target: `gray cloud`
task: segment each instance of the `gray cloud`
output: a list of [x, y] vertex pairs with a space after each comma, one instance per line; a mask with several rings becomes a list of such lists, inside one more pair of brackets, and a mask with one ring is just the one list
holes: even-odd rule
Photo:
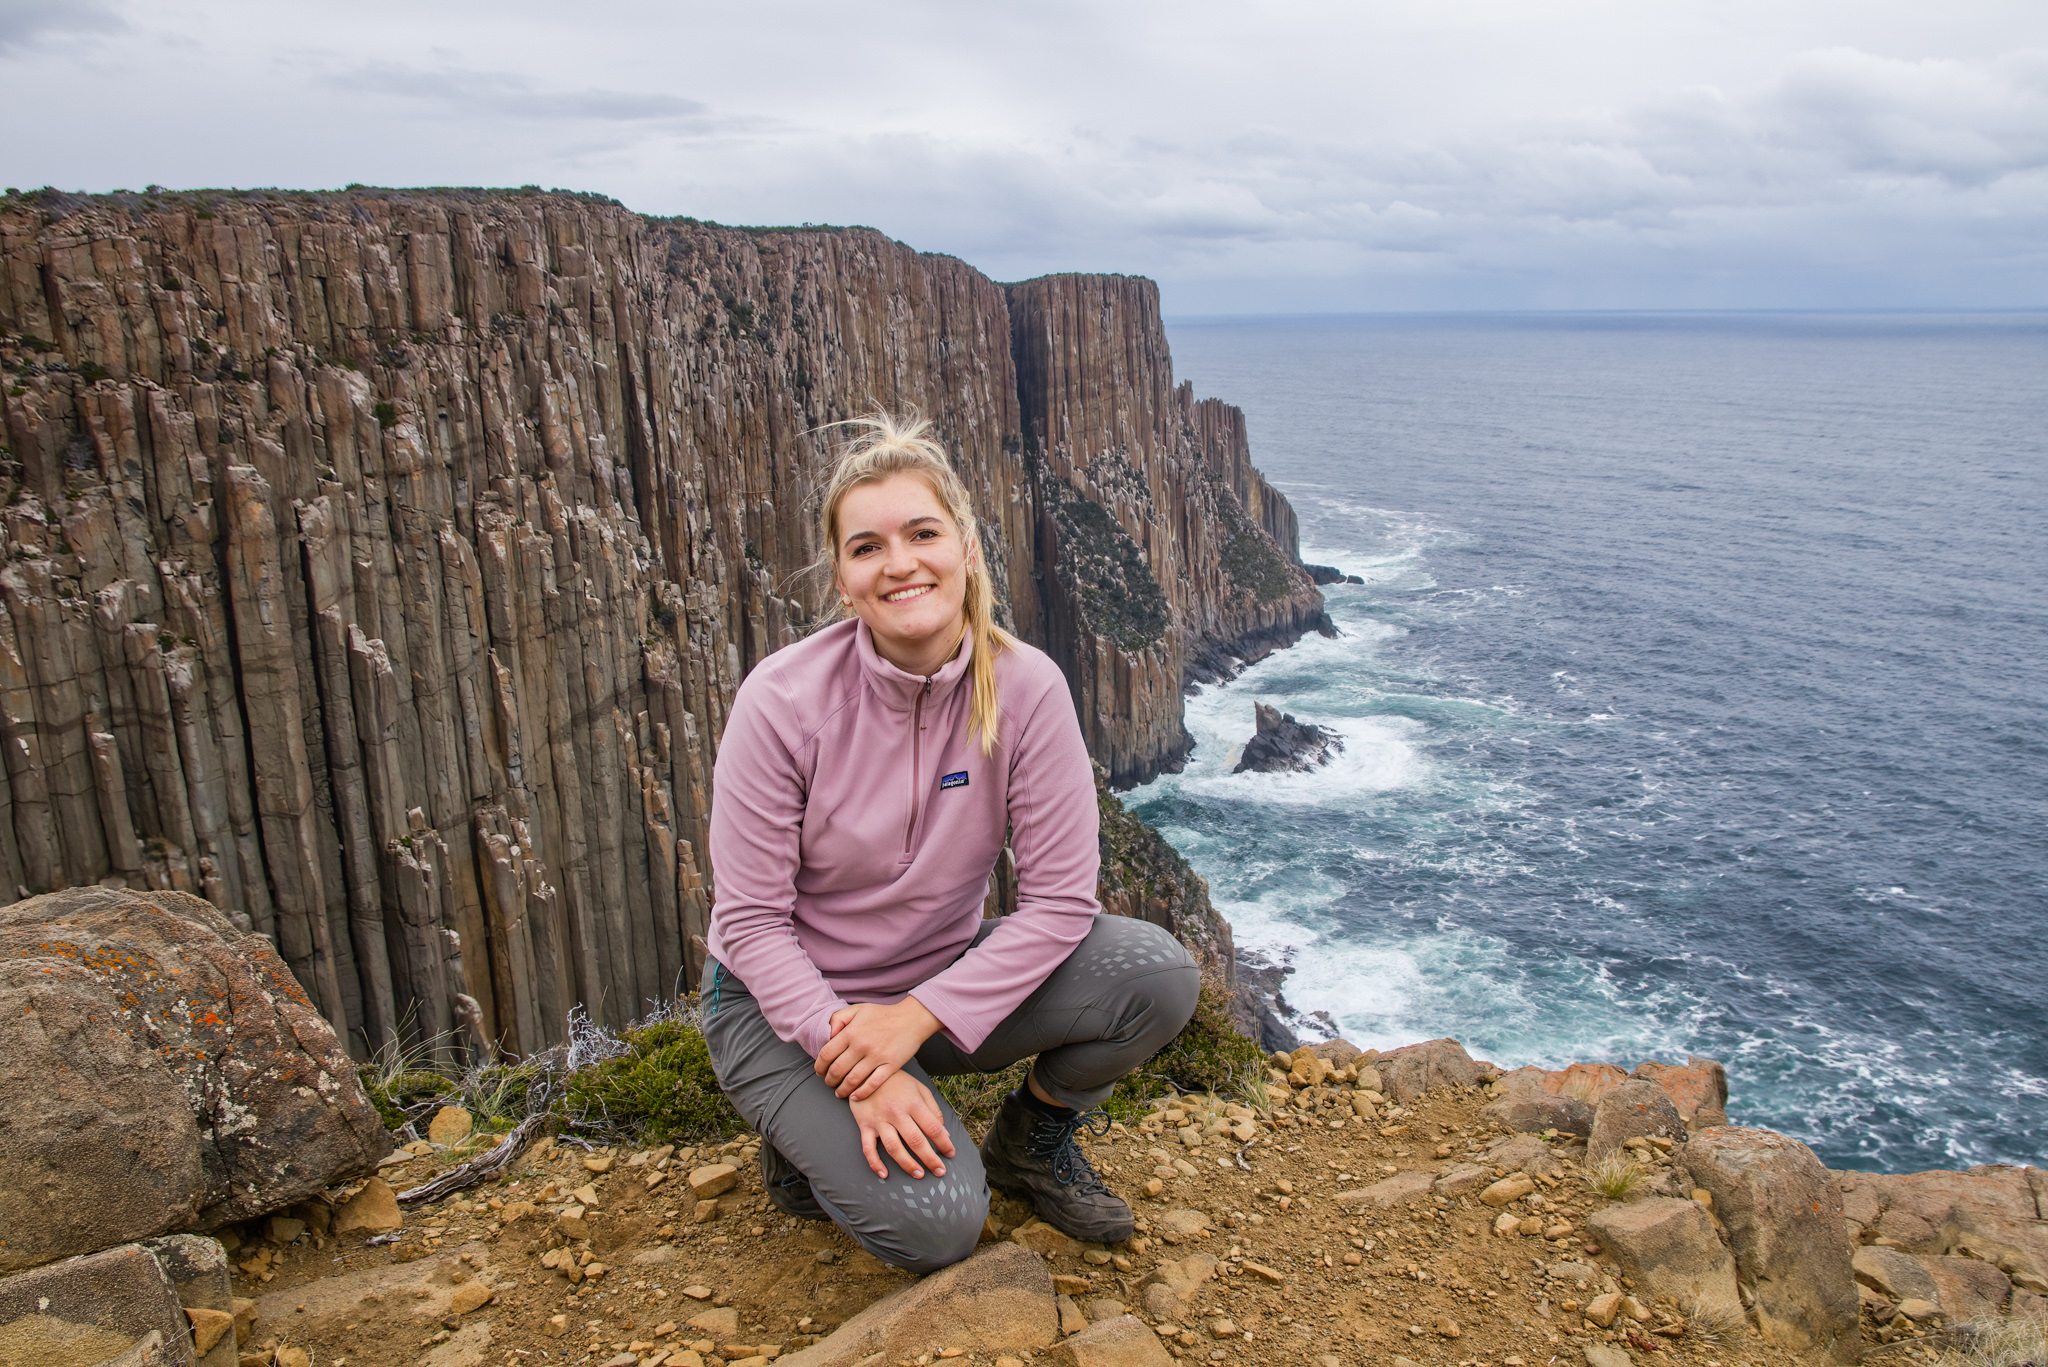
[[[0, 0], [0, 37], [35, 43], [34, 57], [0, 51], [0, 75], [24, 112], [0, 159], [9, 183], [128, 184], [548, 183], [603, 191], [639, 209], [741, 222], [863, 222], [1009, 278], [1052, 270], [1109, 268], [1158, 276], [1176, 309], [1278, 307], [2048, 302], [2048, 10], [2023, 0], [1819, 0], [1788, 8], [1777, 0], [1381, 0], [1364, 7], [1321, 0], [1255, 11], [1227, 0], [1138, 0], [1112, 7], [1037, 0], [991, 12], [929, 0], [761, 0], [756, 6], [694, 9], [638, 0], [589, 0], [571, 16], [545, 0], [362, 0], [345, 15], [244, 0], [122, 0], [123, 12]], [[59, 23], [97, 14], [91, 33]]]
[[[547, 90], [522, 75], [507, 71], [467, 70], [451, 65], [431, 69], [390, 63], [371, 63], [320, 78], [323, 85], [340, 95], [389, 97], [435, 104], [461, 115], [535, 120], [663, 125], [707, 130], [719, 125], [704, 102], [670, 94], [601, 89]], [[316, 64], [330, 59], [314, 58]]]
[[0, 0], [0, 52], [30, 47], [39, 40], [68, 36], [119, 32], [124, 26], [123, 21], [110, 5], [98, 0]]

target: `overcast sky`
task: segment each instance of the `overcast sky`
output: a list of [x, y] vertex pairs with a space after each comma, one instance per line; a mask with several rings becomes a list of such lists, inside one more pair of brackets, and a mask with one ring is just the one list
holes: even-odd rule
[[1120, 270], [1159, 278], [1169, 314], [1438, 308], [2048, 306], [2048, 3], [2037, 0], [1151, 0], [868, 0], [662, 4], [633, 0], [348, 0], [0, 0], [0, 183], [25, 188], [535, 184], [605, 192], [637, 210], [747, 223], [864, 223], [1007, 280], [1057, 270]]

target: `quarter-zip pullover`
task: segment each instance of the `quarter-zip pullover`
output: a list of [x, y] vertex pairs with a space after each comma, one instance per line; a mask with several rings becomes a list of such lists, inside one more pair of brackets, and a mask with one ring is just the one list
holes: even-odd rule
[[[1065, 679], [1043, 652], [1018, 644], [998, 656], [999, 734], [992, 756], [969, 734], [971, 635], [955, 658], [928, 678], [906, 673], [879, 657], [865, 624], [855, 620], [826, 628], [762, 661], [739, 688], [718, 751], [709, 839], [716, 893], [708, 943], [712, 955], [745, 982], [777, 1036], [817, 1054], [830, 1037], [830, 1014], [851, 1002], [896, 1000], [913, 991], [958, 1046], [970, 1052], [1037, 987], [1086, 935], [1098, 907], [1098, 817], [1092, 771]], [[1019, 906], [982, 943], [969, 949], [1007, 828], [1018, 866]]]

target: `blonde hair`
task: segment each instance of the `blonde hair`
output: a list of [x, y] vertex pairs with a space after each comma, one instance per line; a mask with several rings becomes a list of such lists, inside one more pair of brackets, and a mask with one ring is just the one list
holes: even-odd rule
[[933, 424], [915, 415], [900, 417], [876, 413], [833, 425], [855, 429], [856, 435], [839, 452], [820, 507], [821, 559], [818, 566], [829, 584], [836, 576], [839, 547], [838, 511], [849, 491], [905, 473], [922, 477], [955, 525], [968, 551], [963, 611], [973, 640], [969, 734], [978, 738], [984, 756], [992, 753], [997, 740], [998, 708], [995, 660], [1000, 651], [1017, 644], [1017, 639], [994, 622], [995, 596], [968, 490], [948, 460], [945, 450], [929, 434]]

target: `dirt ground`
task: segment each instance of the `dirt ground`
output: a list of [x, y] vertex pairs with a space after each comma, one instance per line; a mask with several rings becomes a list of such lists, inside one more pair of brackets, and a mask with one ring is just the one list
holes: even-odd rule
[[[1493, 1232], [1499, 1211], [1470, 1195], [1421, 1194], [1387, 1207], [1340, 1196], [1394, 1176], [1486, 1167], [1481, 1187], [1506, 1171], [1484, 1159], [1510, 1132], [1480, 1122], [1477, 1091], [1445, 1088], [1367, 1123], [1335, 1106], [1278, 1121], [1239, 1112], [1236, 1130], [1194, 1148], [1175, 1141], [1173, 1124], [1121, 1127], [1087, 1145], [1097, 1165], [1140, 1214], [1140, 1234], [1124, 1245], [1048, 1254], [1060, 1287], [1096, 1318], [1122, 1307], [1144, 1316], [1140, 1279], [1159, 1263], [1203, 1251], [1223, 1261], [1162, 1338], [1176, 1358], [1217, 1364], [1392, 1365], [1399, 1356], [1423, 1367], [1579, 1367], [1589, 1346], [1611, 1343], [1641, 1367], [1787, 1367], [1799, 1360], [1740, 1328], [1681, 1327], [1683, 1307], [1645, 1305], [1651, 1318], [1597, 1329], [1575, 1311], [1604, 1290], [1626, 1290], [1585, 1240], [1585, 1217], [1600, 1205], [1573, 1162], [1583, 1148], [1559, 1148], [1531, 1166], [1556, 1168], [1513, 1213], [1543, 1207], [1510, 1234]], [[258, 1320], [241, 1349], [243, 1366], [312, 1367], [495, 1367], [637, 1363], [642, 1367], [756, 1367], [807, 1344], [912, 1279], [877, 1262], [834, 1227], [781, 1218], [761, 1194], [751, 1143], [744, 1138], [711, 1150], [641, 1153], [549, 1145], [531, 1151], [499, 1181], [406, 1214], [395, 1236], [304, 1234], [287, 1247], [257, 1238], [237, 1249], [238, 1294], [259, 1298]], [[687, 1173], [720, 1160], [738, 1166], [736, 1185], [701, 1212]], [[401, 1191], [454, 1162], [452, 1154], [417, 1157], [392, 1177]], [[998, 1195], [988, 1237], [1008, 1236], [1030, 1212]], [[1894, 1364], [1932, 1358], [1931, 1344], [1906, 1341], [1883, 1350]], [[1586, 1269], [1584, 1282], [1549, 1274], [1560, 1263]], [[962, 1342], [964, 1364], [994, 1357]]]

